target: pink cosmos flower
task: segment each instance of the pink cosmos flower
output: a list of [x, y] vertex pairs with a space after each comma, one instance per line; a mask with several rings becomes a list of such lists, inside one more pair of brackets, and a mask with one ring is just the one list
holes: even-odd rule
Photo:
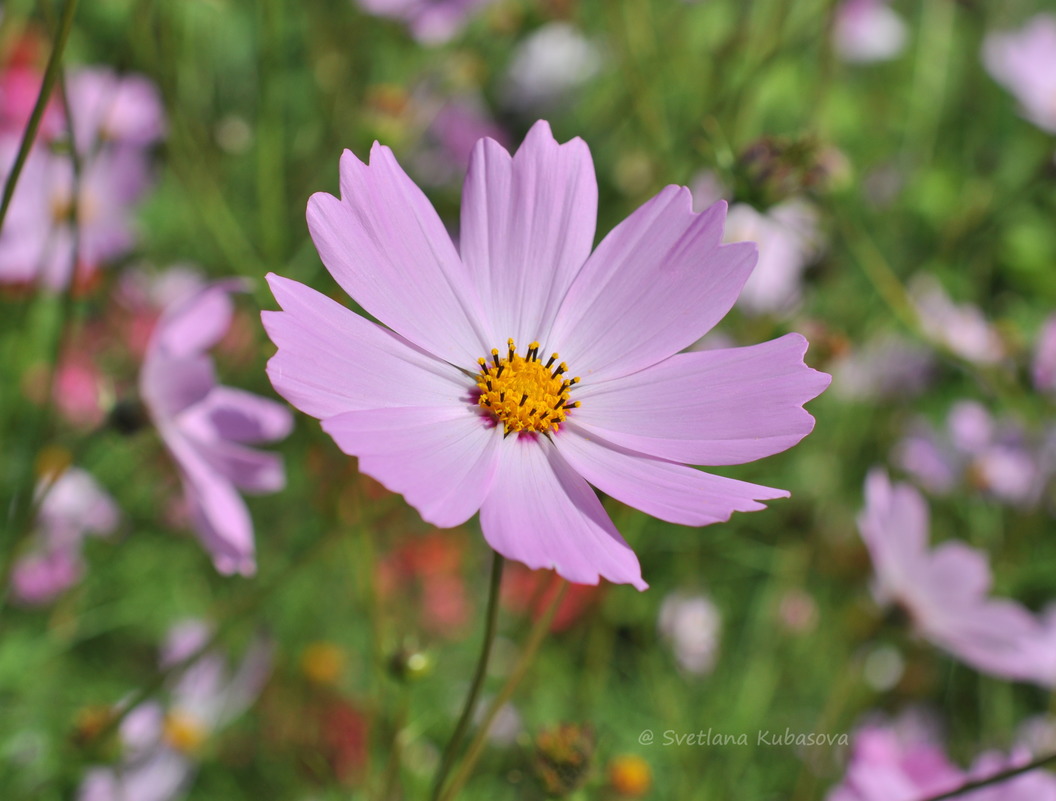
[[964, 772], [954, 765], [920, 716], [905, 713], [893, 722], [877, 721], [863, 726], [853, 736], [850, 761], [843, 781], [827, 795], [826, 801], [914, 801], [957, 788], [967, 781]]
[[239, 389], [217, 385], [213, 362], [205, 352], [219, 341], [229, 327], [233, 311], [230, 294], [243, 288], [238, 280], [215, 282], [169, 307], [158, 321], [147, 349], [140, 376], [140, 392], [153, 421], [179, 468], [185, 496], [198, 536], [220, 572], [250, 575], [255, 571], [253, 529], [248, 510], [237, 490], [259, 493], [276, 492], [286, 485], [281, 456], [246, 446], [285, 438], [292, 426], [292, 417], [282, 404]]
[[[142, 153], [130, 148], [107, 149], [83, 163], [78, 195], [74, 199], [74, 172], [71, 160], [66, 156], [35, 147], [24, 165], [0, 238], [0, 283], [39, 283], [51, 289], [60, 289], [68, 285], [76, 268], [78, 280], [89, 278], [102, 263], [128, 253], [135, 241], [132, 212], [149, 183], [147, 163]], [[5, 175], [13, 164], [18, 145], [17, 137], [0, 137], [0, 174]], [[75, 206], [77, 211], [80, 241], [75, 242], [73, 216]]]
[[985, 66], [990, 75], [1016, 97], [1026, 118], [1042, 129], [1056, 134], [1056, 14], [1042, 13], [1033, 17], [1021, 30], [988, 34], [984, 41], [982, 57]]
[[76, 145], [79, 152], [87, 154], [101, 143], [117, 144], [146, 148], [163, 138], [166, 131], [165, 115], [159, 90], [153, 82], [144, 76], [135, 74], [119, 75], [107, 67], [89, 67], [74, 71], [66, 81]]
[[496, 552], [534, 568], [550, 567], [572, 582], [594, 584], [601, 578], [645, 588], [637, 558], [612, 523], [590, 486], [666, 521], [700, 526], [728, 519], [733, 511], [752, 511], [788, 492], [707, 474], [685, 464], [734, 465], [786, 450], [810, 432], [814, 420], [801, 406], [828, 386], [829, 377], [804, 366], [805, 339], [795, 333], [752, 347], [681, 353], [726, 315], [755, 265], [755, 248], [749, 243], [721, 246], [725, 205], [694, 215], [688, 189], [669, 186], [614, 229], [592, 253], [598, 191], [588, 147], [578, 138], [559, 146], [545, 122], [538, 122], [514, 157], [492, 140], [482, 139], [474, 150], [463, 194], [460, 247], [457, 252], [437, 213], [383, 145], [375, 144], [367, 165], [346, 150], [341, 160], [341, 199], [321, 192], [309, 199], [308, 225], [323, 262], [344, 290], [382, 325], [377, 325], [296, 281], [268, 275], [281, 312], [263, 312], [264, 325], [279, 350], [267, 366], [274, 388], [299, 409], [317, 418], [346, 454], [358, 456], [360, 469], [403, 497], [438, 528], [460, 525], [480, 509], [483, 535]]
[[833, 33], [835, 51], [844, 61], [865, 63], [891, 60], [902, 52], [906, 42], [906, 25], [900, 16], [890, 8], [886, 0], [844, 0], [837, 9]]
[[[197, 769], [197, 753], [206, 740], [248, 709], [259, 695], [271, 671], [273, 645], [268, 640], [258, 638], [249, 649], [236, 670], [232, 672], [224, 655], [217, 651], [206, 651], [178, 673], [169, 685], [167, 702], [147, 701], [130, 710], [122, 722], [119, 731], [123, 753], [121, 761], [115, 767], [97, 767], [88, 771], [78, 791], [77, 801], [173, 801], [184, 796]], [[162, 668], [172, 668], [191, 657], [205, 646], [212, 632], [207, 623], [189, 619], [171, 628], [162, 650]]]
[[959, 401], [950, 409], [944, 432], [935, 431], [928, 423], [920, 423], [896, 446], [895, 461], [930, 492], [946, 495], [962, 483], [1003, 503], [1028, 508], [1037, 503], [1048, 477], [1042, 450], [1032, 445], [1025, 429], [1012, 419], [998, 420], [982, 405], [974, 401]]
[[28, 605], [48, 604], [79, 581], [84, 569], [81, 553], [82, 541], [86, 535], [105, 536], [117, 528], [121, 513], [110, 495], [84, 470], [70, 466], [49, 487], [45, 482], [37, 490], [43, 494], [40, 505], [30, 551], [15, 562], [12, 577], [12, 589], [15, 600]]
[[952, 301], [934, 276], [922, 274], [913, 279], [910, 286], [910, 296], [919, 318], [921, 327], [928, 338], [960, 357], [977, 364], [988, 365], [998, 363], [1006, 356], [1005, 347], [998, 333], [978, 308], [970, 304], [957, 304]]
[[991, 575], [985, 554], [958, 541], [949, 541], [928, 549], [928, 508], [921, 494], [909, 484], [891, 484], [885, 472], [877, 469], [870, 472], [865, 485], [866, 505], [858, 520], [858, 528], [871, 556], [875, 572], [874, 595], [880, 604], [898, 604], [906, 610], [920, 635], [980, 671], [1009, 679], [1034, 680], [1037, 668], [1032, 649], [1043, 634], [1040, 625], [1024, 607], [1010, 600], [989, 598]]
[[413, 37], [423, 44], [438, 45], [448, 41], [460, 32], [470, 18], [495, 0], [357, 0], [359, 6], [365, 11], [375, 15], [406, 21]]
[[[1030, 762], [1030, 752], [1024, 747], [1017, 747], [1008, 755], [993, 750], [979, 755], [966, 772], [950, 761], [937, 737], [920, 725], [919, 717], [905, 713], [892, 722], [877, 721], [864, 726], [854, 734], [850, 763], [843, 781], [828, 794], [826, 801], [915, 801], [955, 790], [967, 783], [987, 778]], [[958, 801], [1056, 801], [1056, 776], [1044, 769], [1037, 769], [974, 791], [951, 796]]]

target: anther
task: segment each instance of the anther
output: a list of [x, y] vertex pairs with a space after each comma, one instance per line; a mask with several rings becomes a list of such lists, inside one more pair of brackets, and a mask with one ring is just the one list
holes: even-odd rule
[[558, 353], [553, 353], [546, 364], [544, 368], [548, 369], [551, 367], [558, 357]]
[[563, 361], [554, 371], [550, 378], [555, 379], [557, 376], [563, 373], [567, 370], [567, 366]]
[[518, 405], [519, 407], [523, 407], [528, 398], [528, 393], [524, 393]]
[[492, 349], [492, 357], [496, 368], [500, 368], [500, 361], [497, 349]]

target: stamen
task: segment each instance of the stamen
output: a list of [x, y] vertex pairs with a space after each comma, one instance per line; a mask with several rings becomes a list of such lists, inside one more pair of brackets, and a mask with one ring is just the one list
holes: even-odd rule
[[569, 392], [579, 378], [560, 377], [568, 370], [567, 364], [560, 362], [554, 370], [550, 370], [560, 357], [554, 352], [545, 366], [540, 359], [540, 343], [532, 340], [523, 356], [517, 353], [513, 338], [507, 340], [505, 359], [497, 349], [491, 349], [491, 362], [484, 358], [478, 359], [479, 373], [476, 380], [480, 393], [477, 405], [488, 410], [495, 420], [503, 425], [504, 437], [517, 433], [549, 433], [557, 429], [566, 418], [568, 410], [579, 405], [570, 401]]

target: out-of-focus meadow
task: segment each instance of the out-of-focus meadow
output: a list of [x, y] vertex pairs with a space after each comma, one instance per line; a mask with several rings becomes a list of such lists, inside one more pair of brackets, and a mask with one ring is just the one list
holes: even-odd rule
[[[199, 540], [203, 523], [181, 486], [192, 471], [169, 452], [177, 435], [141, 410], [160, 311], [211, 279], [242, 278], [227, 332], [213, 337], [216, 381], [281, 403], [263, 369], [273, 352], [258, 311], [277, 308], [263, 277], [274, 271], [349, 303], [322, 265], [305, 227], [305, 202], [314, 191], [337, 193], [341, 149], [365, 158], [374, 139], [386, 143], [456, 234], [462, 181], [473, 141], [491, 135], [513, 151], [536, 119], [548, 119], [559, 142], [582, 136], [593, 154], [600, 193], [598, 238], [668, 183], [690, 186], [698, 209], [728, 199], [727, 241], [757, 241], [761, 260], [739, 303], [700, 347], [762, 342], [794, 330], [810, 340], [807, 363], [834, 376], [832, 386], [809, 406], [817, 427], [798, 447], [719, 473], [790, 491], [792, 498], [702, 529], [673, 526], [607, 499], [604, 504], [640, 559], [648, 592], [625, 585], [569, 586], [523, 678], [497, 716], [460, 798], [494, 798], [915, 799], [928, 794], [909, 765], [918, 755], [965, 777], [985, 751], [995, 771], [1055, 750], [1056, 628], [1044, 608], [1055, 601], [1056, 345], [1044, 324], [1056, 305], [1056, 18], [1039, 17], [1039, 1], [703, 0], [496, 0], [489, 2], [99, 0], [76, 7], [57, 82], [0, 232], [0, 799], [425, 799], [468, 688], [484, 625], [490, 555], [475, 518], [459, 529], [433, 530], [399, 497], [362, 475], [312, 418], [294, 411], [288, 436], [281, 413], [262, 448], [281, 455], [285, 470], [257, 455], [261, 477], [248, 495], [257, 559], [220, 572]], [[978, 616], [980, 641], [990, 637], [975, 556], [942, 580], [976, 593], [980, 609], [926, 612], [883, 584], [857, 525], [871, 468], [919, 488], [931, 510], [930, 543], [956, 539], [987, 556], [993, 595], [1037, 620], [1036, 650], [996, 668], [944, 634], [942, 615]], [[0, 176], [8, 176], [71, 2], [7, 0], [0, 19]], [[534, 624], [561, 580], [508, 563], [484, 705], [520, 667]]]

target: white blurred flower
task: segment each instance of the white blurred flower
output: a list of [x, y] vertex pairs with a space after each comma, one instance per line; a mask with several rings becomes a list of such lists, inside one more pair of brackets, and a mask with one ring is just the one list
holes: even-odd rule
[[833, 32], [835, 52], [845, 61], [862, 63], [889, 60], [899, 55], [904, 48], [907, 36], [906, 25], [899, 15], [888, 6], [886, 0], [844, 0], [837, 10]]
[[563, 22], [553, 22], [539, 28], [523, 40], [513, 53], [505, 78], [504, 102], [514, 109], [528, 112], [555, 107], [567, 99], [570, 93], [598, 73], [603, 63], [601, 50], [574, 26]]
[[721, 627], [721, 616], [719, 610], [707, 596], [674, 593], [667, 596], [662, 604], [658, 624], [661, 635], [669, 641], [679, 665], [687, 672], [696, 675], [711, 673], [718, 656]]

